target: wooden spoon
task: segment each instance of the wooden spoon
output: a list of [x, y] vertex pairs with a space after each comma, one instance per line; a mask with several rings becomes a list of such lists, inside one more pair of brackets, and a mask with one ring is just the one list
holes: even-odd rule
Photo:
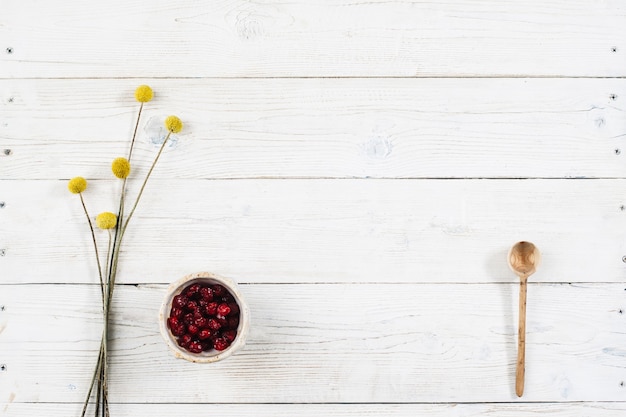
[[525, 340], [527, 283], [528, 277], [534, 273], [540, 261], [541, 256], [539, 251], [533, 243], [522, 241], [515, 244], [510, 250], [508, 256], [508, 261], [510, 268], [520, 277], [519, 308], [518, 347], [518, 351], [516, 373], [516, 393], [518, 397], [522, 397], [524, 389], [525, 367]]

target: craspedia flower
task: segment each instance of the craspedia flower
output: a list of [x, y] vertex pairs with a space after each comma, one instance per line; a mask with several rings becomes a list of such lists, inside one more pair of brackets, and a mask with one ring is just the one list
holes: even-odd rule
[[68, 183], [68, 188], [71, 193], [78, 194], [83, 192], [87, 187], [87, 182], [85, 178], [78, 176], [80, 177], [75, 177], [71, 179]]
[[97, 226], [101, 229], [111, 229], [115, 227], [117, 223], [117, 218], [115, 214], [110, 212], [103, 212], [98, 214], [96, 218], [96, 222]]
[[169, 116], [165, 119], [165, 125], [167, 129], [171, 132], [176, 133], [180, 132], [182, 129], [183, 125], [182, 121], [176, 116], [173, 115]]
[[140, 85], [135, 91], [135, 97], [137, 101], [142, 102], [146, 102], [150, 101], [153, 97], [153, 90], [147, 85]]
[[127, 178], [130, 172], [131, 167], [129, 161], [125, 158], [119, 157], [114, 159], [112, 163], [112, 171], [114, 175], [118, 178], [122, 179]]

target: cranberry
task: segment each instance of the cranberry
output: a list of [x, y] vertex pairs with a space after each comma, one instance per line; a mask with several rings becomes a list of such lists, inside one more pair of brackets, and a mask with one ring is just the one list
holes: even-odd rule
[[221, 297], [222, 302], [229, 304], [235, 302], [234, 297], [229, 293], [228, 293]]
[[230, 314], [236, 314], [240, 312], [240, 311], [239, 307], [236, 302], [232, 302], [228, 304], [230, 308]]
[[173, 328], [177, 327], [179, 325], [179, 321], [178, 317], [169, 317], [167, 320], [168, 328], [172, 329]]
[[209, 285], [196, 283], [187, 287], [178, 295], [173, 298], [169, 317], [167, 321], [167, 325], [171, 332], [176, 338], [179, 345], [190, 352], [195, 353], [213, 350], [222, 351], [228, 348], [237, 336], [237, 330], [240, 320], [240, 309], [234, 298], [223, 285], [215, 284]]
[[172, 303], [173, 306], [181, 309], [184, 308], [188, 301], [187, 297], [186, 297], [183, 295], [178, 295], [174, 297]]
[[209, 319], [208, 322], [208, 327], [212, 330], [218, 330], [223, 326], [215, 319]]
[[228, 317], [228, 328], [231, 329], [237, 329], [239, 324], [239, 317], [237, 316], [230, 316], [232, 317]]
[[218, 316], [215, 318], [220, 325], [220, 328], [226, 327], [228, 326], [228, 322], [226, 318], [218, 315]]
[[186, 309], [189, 311], [193, 312], [198, 310], [199, 308], [199, 306], [197, 302], [193, 300], [190, 300], [186, 305]]
[[231, 308], [227, 304], [223, 303], [217, 307], [217, 314], [221, 316], [226, 316], [231, 312]]
[[199, 328], [206, 328], [208, 325], [208, 319], [207, 319], [204, 317], [199, 317], [201, 318], [196, 318], [194, 321], [194, 325], [195, 325]]
[[201, 353], [203, 349], [202, 345], [198, 342], [191, 342], [187, 348], [187, 350], [188, 350], [193, 353]]
[[213, 291], [211, 288], [207, 287], [202, 287], [200, 290], [201, 299], [208, 302], [213, 301], [214, 295]]
[[192, 339], [191, 335], [187, 334], [183, 334], [178, 340], [179, 347], [180, 346], [186, 348], [191, 343]]
[[218, 305], [216, 302], [211, 302], [206, 306], [205, 310], [205, 314], [209, 316], [213, 316], [217, 313], [217, 309]]
[[184, 323], [188, 325], [193, 323], [194, 319], [194, 315], [192, 313], [188, 313], [183, 316], [183, 323]]
[[212, 286], [212, 288], [214, 295], [220, 297], [221, 297], [228, 293], [227, 292], [225, 288], [222, 285], [216, 284]]
[[223, 331], [222, 337], [226, 340], [231, 343], [235, 340], [237, 333], [237, 331], [235, 330], [228, 330], [224, 332]]
[[180, 323], [176, 326], [171, 328], [171, 331], [174, 336], [180, 336], [184, 335], [186, 331], [186, 326], [182, 323]]
[[214, 349], [221, 351], [225, 350], [230, 344], [226, 339], [222, 338], [216, 338], [213, 344]]
[[192, 285], [188, 287], [185, 291], [185, 295], [190, 298], [195, 299], [199, 298], [200, 296], [200, 290], [201, 286], [198, 284], [192, 284]]
[[170, 312], [170, 317], [175, 317], [179, 318], [182, 317], [183, 313], [183, 311], [181, 308], [173, 307], [172, 308]]
[[198, 338], [201, 340], [206, 340], [212, 337], [213, 335], [213, 333], [208, 329], [202, 329], [198, 334]]

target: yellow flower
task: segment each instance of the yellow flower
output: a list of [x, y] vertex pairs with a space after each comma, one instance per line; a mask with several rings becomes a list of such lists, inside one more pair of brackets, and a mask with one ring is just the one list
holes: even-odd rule
[[118, 178], [122, 179], [127, 178], [130, 172], [131, 168], [129, 161], [126, 158], [120, 157], [117, 158], [112, 161], [112, 171], [114, 175]]
[[83, 192], [87, 187], [87, 181], [82, 177], [75, 177], [70, 180], [68, 184], [68, 188], [71, 193], [78, 194]]
[[142, 102], [146, 102], [150, 101], [153, 97], [153, 91], [150, 86], [144, 85], [140, 85], [135, 91], [135, 97], [137, 101]]
[[96, 218], [96, 222], [97, 226], [101, 229], [111, 229], [115, 227], [117, 223], [117, 218], [115, 214], [110, 212], [103, 212], [98, 214]]
[[169, 116], [165, 119], [165, 125], [168, 130], [174, 133], [179, 133], [182, 129], [183, 125], [182, 121], [176, 116], [173, 115]]

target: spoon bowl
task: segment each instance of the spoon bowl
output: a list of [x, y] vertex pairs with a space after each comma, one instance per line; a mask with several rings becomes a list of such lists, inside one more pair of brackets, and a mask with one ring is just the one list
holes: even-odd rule
[[533, 243], [525, 241], [520, 241], [513, 245], [508, 254], [508, 262], [510, 269], [519, 276], [520, 280], [519, 305], [518, 347], [518, 353], [516, 369], [516, 393], [519, 398], [523, 395], [525, 374], [525, 344], [527, 281], [529, 276], [535, 273], [541, 259], [540, 252]]
[[508, 254], [508, 263], [511, 270], [521, 277], [524, 276], [528, 277], [534, 273], [541, 260], [541, 256], [539, 251], [533, 243], [525, 241], [520, 241], [513, 245]]

